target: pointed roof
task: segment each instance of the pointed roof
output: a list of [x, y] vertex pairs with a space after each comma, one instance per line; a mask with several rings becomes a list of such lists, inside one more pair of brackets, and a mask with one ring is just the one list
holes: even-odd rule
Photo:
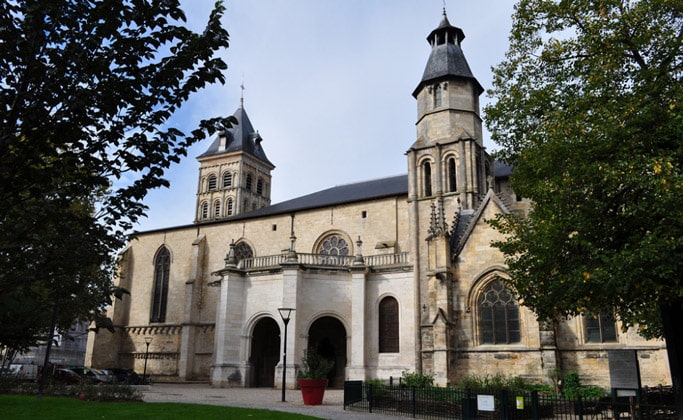
[[500, 198], [496, 195], [492, 189], [489, 189], [486, 195], [476, 210], [461, 211], [454, 229], [454, 233], [451, 237], [451, 247], [453, 256], [459, 255], [473, 231], [478, 221], [482, 217], [487, 206], [491, 203], [497, 205], [502, 213], [509, 215], [510, 211]]
[[426, 39], [432, 47], [432, 51], [426, 65], [421, 81], [414, 91], [412, 96], [417, 97], [417, 94], [424, 85], [437, 79], [452, 77], [471, 79], [477, 88], [480, 95], [484, 90], [472, 73], [463, 52], [461, 48], [461, 42], [465, 37], [464, 32], [460, 28], [452, 26], [449, 22], [444, 9], [442, 20], [437, 28], [432, 31]]
[[208, 156], [240, 151], [250, 154], [268, 164], [274, 166], [268, 159], [261, 144], [262, 139], [259, 133], [254, 129], [242, 104], [233, 115], [237, 123], [226, 129], [218, 132], [214, 140], [207, 150], [196, 158], [200, 159]]

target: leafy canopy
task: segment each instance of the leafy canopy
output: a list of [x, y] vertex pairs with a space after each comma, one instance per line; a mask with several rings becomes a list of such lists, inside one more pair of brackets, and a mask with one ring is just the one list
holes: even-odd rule
[[503, 147], [499, 157], [514, 166], [512, 188], [534, 203], [528, 218], [511, 215], [500, 216], [493, 224], [509, 237], [495, 244], [506, 256], [512, 278], [510, 283], [541, 319], [614, 311], [626, 327], [638, 324], [643, 336], [662, 336], [658, 307], [680, 301], [683, 297], [683, 140], [683, 113], [681, 109], [683, 64], [683, 3], [679, 0], [630, 1], [626, 0], [522, 0], [516, 5], [507, 58], [494, 69], [493, 89], [489, 93], [497, 101], [486, 107], [487, 124], [495, 141]]
[[166, 169], [185, 155], [188, 147], [230, 120], [216, 119], [201, 122], [189, 135], [170, 124], [171, 117], [191, 95], [211, 83], [224, 82], [226, 65], [215, 53], [228, 46], [228, 33], [220, 26], [224, 7], [217, 2], [202, 33], [195, 33], [184, 26], [185, 17], [178, 0], [135, 0], [113, 1], [67, 0], [10, 0], [0, 3], [0, 195], [0, 346], [22, 349], [35, 344], [47, 332], [55, 305], [58, 309], [58, 326], [65, 331], [74, 321], [97, 318], [97, 311], [122, 292], [114, 287], [115, 255], [122, 247], [136, 221], [145, 214], [144, 197], [149, 190], [169, 185], [163, 176]]

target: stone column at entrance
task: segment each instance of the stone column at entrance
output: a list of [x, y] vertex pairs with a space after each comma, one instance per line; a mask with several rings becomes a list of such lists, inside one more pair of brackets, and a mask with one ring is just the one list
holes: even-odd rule
[[[283, 343], [280, 344], [281, 349], [280, 360], [276, 367], [275, 376], [275, 388], [282, 389], [283, 367], [283, 353], [286, 352], [287, 359], [285, 382], [286, 389], [296, 389], [297, 385], [297, 366], [295, 361], [300, 359], [300, 355], [302, 348], [298, 339], [300, 332], [297, 313], [298, 303], [298, 291], [301, 280], [298, 261], [295, 253], [291, 251], [287, 261], [282, 264], [283, 282], [283, 300], [279, 307], [286, 308], [294, 308], [295, 310], [291, 312], [288, 328], [287, 348], [283, 349]], [[280, 320], [279, 325], [283, 326], [282, 320]]]
[[239, 358], [240, 354], [240, 333], [243, 322], [242, 317], [244, 301], [244, 280], [236, 270], [227, 268], [219, 272], [223, 277], [220, 283], [220, 291], [217, 304], [214, 352], [214, 363], [211, 378], [212, 385], [222, 387], [243, 387], [246, 383], [247, 365], [242, 363]]
[[351, 354], [349, 358], [350, 363], [346, 370], [346, 378], [349, 380], [366, 380], [365, 349], [365, 328], [366, 316], [365, 289], [367, 268], [361, 260], [358, 265], [355, 262], [351, 269], [352, 276], [351, 297], [351, 304], [352, 308], [351, 313]]

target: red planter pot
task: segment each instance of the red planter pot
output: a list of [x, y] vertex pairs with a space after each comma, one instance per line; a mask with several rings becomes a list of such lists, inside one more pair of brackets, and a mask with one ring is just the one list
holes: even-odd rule
[[328, 383], [328, 379], [298, 379], [298, 383], [301, 390], [303, 399], [304, 405], [321, 405], [324, 395], [324, 393]]

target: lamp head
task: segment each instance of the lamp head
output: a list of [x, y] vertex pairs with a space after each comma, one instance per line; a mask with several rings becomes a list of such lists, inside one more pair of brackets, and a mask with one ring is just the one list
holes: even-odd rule
[[288, 322], [290, 318], [292, 312], [296, 310], [293, 308], [278, 308], [278, 311], [283, 321]]

